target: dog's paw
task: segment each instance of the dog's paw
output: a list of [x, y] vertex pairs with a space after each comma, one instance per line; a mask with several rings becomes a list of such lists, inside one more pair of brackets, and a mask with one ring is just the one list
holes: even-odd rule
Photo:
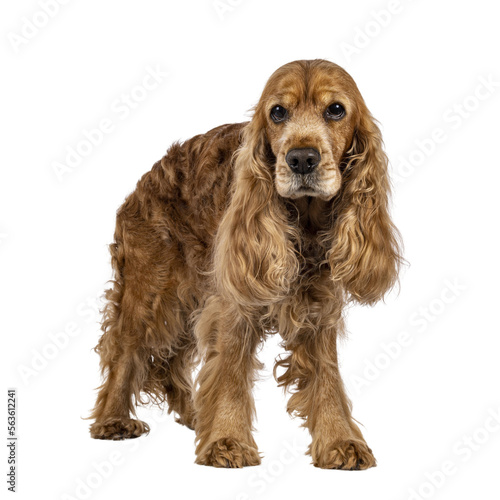
[[257, 449], [246, 444], [239, 442], [232, 438], [222, 438], [210, 444], [206, 450], [197, 458], [196, 463], [202, 465], [227, 468], [241, 468], [245, 466], [250, 466], [259, 465], [261, 462], [260, 456]]
[[323, 447], [319, 450], [311, 450], [314, 466], [326, 469], [357, 470], [364, 470], [376, 466], [376, 461], [370, 448], [363, 441], [357, 440], [342, 440]]
[[149, 427], [146, 423], [139, 420], [131, 419], [113, 419], [102, 422], [96, 422], [90, 426], [90, 431], [91, 437], [95, 439], [110, 440], [120, 440], [136, 438], [145, 433], [149, 433]]

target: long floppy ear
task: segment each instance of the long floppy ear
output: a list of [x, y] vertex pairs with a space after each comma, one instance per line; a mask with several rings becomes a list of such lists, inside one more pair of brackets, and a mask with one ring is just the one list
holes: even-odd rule
[[388, 209], [390, 186], [387, 169], [388, 161], [382, 147], [381, 132], [363, 102], [361, 117], [354, 133], [353, 141], [344, 161], [345, 167], [343, 185], [340, 195], [334, 206], [334, 218], [330, 249], [327, 255], [331, 267], [333, 279], [341, 282], [352, 299], [364, 304], [372, 304], [379, 300], [395, 284], [402, 259], [400, 251], [400, 235], [391, 220]]
[[218, 229], [215, 242], [214, 264], [216, 285], [220, 294], [232, 302], [250, 310], [281, 300], [288, 292], [290, 283], [298, 273], [298, 262], [295, 254], [293, 240], [297, 238], [296, 231], [288, 222], [283, 203], [279, 198], [275, 188], [264, 127], [260, 126], [257, 113], [253, 120], [245, 127], [242, 146], [236, 154], [232, 197]]

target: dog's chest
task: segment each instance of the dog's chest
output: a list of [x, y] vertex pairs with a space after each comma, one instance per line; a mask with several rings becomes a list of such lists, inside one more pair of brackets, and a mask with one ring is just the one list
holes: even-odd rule
[[325, 262], [326, 256], [326, 248], [322, 241], [322, 237], [328, 229], [328, 224], [330, 224], [329, 209], [327, 204], [316, 198], [305, 197], [298, 200], [294, 200], [294, 204], [289, 208], [289, 212], [295, 224], [299, 226], [300, 237], [300, 241], [295, 242], [295, 247], [303, 263], [303, 272], [309, 273], [320, 266], [320, 264]]

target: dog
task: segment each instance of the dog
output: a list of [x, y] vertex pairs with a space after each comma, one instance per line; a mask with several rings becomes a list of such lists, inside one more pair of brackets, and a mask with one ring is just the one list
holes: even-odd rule
[[[236, 468], [260, 464], [260, 455], [251, 432], [255, 409], [251, 390], [261, 365], [255, 352], [265, 337], [278, 332], [287, 354], [277, 360], [274, 371], [279, 386], [291, 390], [287, 412], [302, 418], [312, 437], [308, 451], [315, 466], [328, 469], [364, 470], [377, 464], [351, 414], [351, 405], [345, 393], [337, 362], [337, 339], [344, 333], [342, 310], [351, 302], [373, 305], [396, 284], [402, 259], [400, 236], [389, 215], [390, 184], [381, 133], [351, 76], [338, 65], [324, 60], [300, 60], [283, 65], [269, 78], [250, 122], [224, 125], [182, 143], [174, 143], [163, 158], [146, 173], [118, 211], [114, 243], [110, 245], [114, 279], [106, 295], [101, 337], [97, 346], [104, 378], [92, 415], [91, 436], [98, 439], [123, 439], [137, 437], [149, 431], [147, 424], [134, 418], [136, 404], [165, 403], [178, 421], [196, 432], [196, 464]], [[201, 360], [202, 365], [194, 383], [191, 372]]]

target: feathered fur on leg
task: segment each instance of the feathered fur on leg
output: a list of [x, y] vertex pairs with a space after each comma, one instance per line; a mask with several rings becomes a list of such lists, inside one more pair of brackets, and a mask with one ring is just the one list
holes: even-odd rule
[[256, 444], [251, 433], [255, 408], [251, 392], [257, 370], [262, 367], [256, 357], [256, 349], [261, 339], [258, 333], [251, 328], [220, 297], [211, 297], [197, 321], [196, 332], [203, 352], [204, 362], [197, 380], [199, 387], [195, 397], [196, 419], [195, 427], [198, 444], [196, 450], [197, 464], [235, 468], [260, 464], [260, 458]]

